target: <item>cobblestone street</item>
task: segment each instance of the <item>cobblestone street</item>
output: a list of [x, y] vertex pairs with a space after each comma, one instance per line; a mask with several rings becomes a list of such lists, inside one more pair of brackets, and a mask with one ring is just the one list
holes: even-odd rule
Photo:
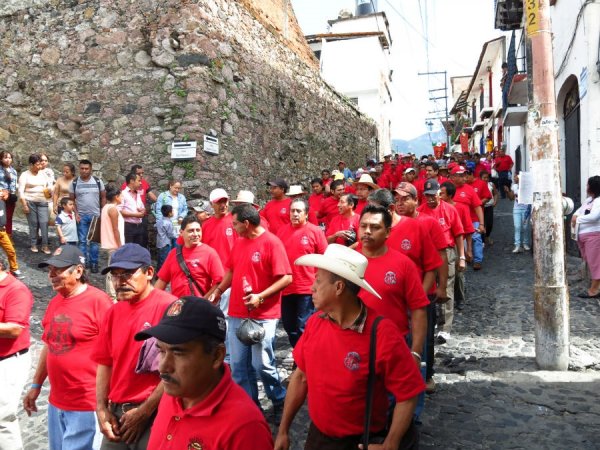
[[[597, 432], [600, 409], [598, 389], [600, 381], [600, 331], [597, 325], [600, 303], [593, 299], [578, 299], [575, 294], [585, 287], [580, 275], [580, 259], [568, 257], [571, 328], [571, 370], [567, 372], [546, 372], [536, 370], [533, 334], [533, 267], [531, 254], [512, 255], [512, 205], [506, 200], [501, 200], [497, 209], [493, 236], [494, 244], [487, 248], [483, 268], [480, 272], [467, 271], [467, 302], [455, 318], [453, 331], [447, 343], [436, 347], [437, 391], [428, 397], [423, 419], [421, 448], [458, 449], [549, 449], [597, 449]], [[53, 295], [43, 271], [36, 268], [44, 256], [22, 251], [26, 247], [25, 230], [22, 223], [15, 236], [23, 271], [36, 299], [32, 321], [34, 362], [39, 354], [40, 322], [49, 298]], [[21, 410], [20, 417], [26, 450], [46, 449], [46, 400], [48, 389], [47, 382], [39, 402], [40, 412], [30, 419]], [[292, 428], [293, 449], [301, 449], [308, 422], [304, 408]], [[282, 375], [286, 377], [291, 366], [287, 337], [281, 331], [278, 343], [278, 354]], [[102, 286], [102, 277], [93, 275], [93, 284]], [[271, 406], [264, 402], [265, 411]]]

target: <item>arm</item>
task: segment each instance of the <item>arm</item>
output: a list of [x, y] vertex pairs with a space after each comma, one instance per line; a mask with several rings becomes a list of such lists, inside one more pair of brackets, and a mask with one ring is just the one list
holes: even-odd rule
[[448, 261], [446, 249], [438, 250], [443, 262], [441, 266], [437, 269], [438, 281], [438, 285], [436, 291], [436, 297], [443, 300], [448, 298], [447, 293], [448, 269]]
[[29, 211], [29, 208], [27, 204], [27, 201], [24, 196], [25, 192], [25, 188], [27, 181], [27, 172], [23, 172], [20, 177], [19, 180], [18, 187], [19, 199], [21, 202], [23, 209], [23, 211], [26, 215]]
[[116, 244], [117, 243], [118, 247], [120, 247], [123, 243], [120, 242], [120, 235], [118, 227], [118, 218], [119, 212], [118, 212], [116, 207], [109, 209], [108, 214], [109, 217], [111, 222], [111, 226], [113, 233]]
[[52, 194], [53, 208], [55, 215], [57, 214], [59, 199], [60, 184], [57, 179], [57, 181], [54, 186]]
[[223, 292], [227, 290], [231, 286], [232, 278], [232, 271], [230, 268], [225, 274], [223, 279], [212, 291], [211, 296], [207, 295], [206, 297], [212, 304], [218, 305], [221, 296]]
[[458, 264], [457, 266], [459, 271], [464, 271], [466, 267], [466, 261], [464, 245], [464, 239], [462, 234], [455, 237], [455, 241], [458, 258]]
[[108, 395], [112, 371], [112, 367], [98, 364], [96, 378], [96, 412], [100, 430], [107, 439], [113, 442], [120, 442], [121, 438], [120, 437], [119, 425], [116, 417], [109, 411], [108, 404]]
[[484, 221], [483, 210], [481, 206], [477, 206], [475, 209], [475, 213], [476, 213], [478, 219], [479, 225], [478, 231], [483, 234], [485, 231]]
[[515, 194], [508, 186], [504, 186], [504, 190], [510, 200], [514, 201], [515, 199]]
[[24, 328], [23, 326], [16, 323], [8, 322], [0, 322], [0, 338], [7, 339], [16, 339], [22, 332]]
[[[415, 352], [422, 355], [426, 339], [427, 330], [428, 326], [427, 321], [427, 306], [411, 311], [411, 332], [412, 338], [411, 351]], [[413, 355], [413, 356], [419, 368], [422, 360]]]
[[159, 289], [164, 291], [165, 290], [168, 283], [159, 278], [157, 278], [157, 280], [154, 285], [154, 288]]
[[282, 418], [276, 438], [274, 448], [276, 450], [286, 450], [290, 448], [289, 433], [289, 429], [294, 418], [304, 403], [307, 396], [308, 390], [306, 376], [301, 370], [297, 368], [290, 377], [290, 381], [285, 400]]
[[148, 191], [146, 195], [148, 199], [150, 199], [151, 202], [156, 202], [157, 200], [157, 198], [156, 194], [152, 191]]
[[[416, 396], [408, 400], [396, 404], [394, 410], [390, 429], [382, 445], [369, 445], [369, 449], [397, 449], [403, 437], [410, 425], [417, 402], [417, 398]], [[364, 448], [362, 444], [359, 444], [359, 448]]]
[[245, 306], [253, 307], [252, 309], [258, 308], [262, 302], [260, 300], [271, 296], [282, 290], [292, 282], [292, 275], [288, 274], [280, 276], [272, 285], [258, 294], [253, 293], [243, 297]]
[[[42, 349], [36, 370], [33, 379], [33, 384], [43, 385], [43, 384], [47, 377], [47, 367], [46, 362], [48, 349], [45, 344]], [[23, 407], [29, 417], [31, 413], [38, 411], [36, 401], [42, 388], [31, 387], [23, 399]]]
[[100, 193], [100, 209], [105, 206], [106, 202], [106, 191], [104, 190], [103, 189]]
[[423, 288], [426, 293], [429, 292], [434, 283], [435, 280], [436, 270], [430, 270], [432, 271], [428, 271], [423, 274], [423, 280], [422, 282]]
[[56, 227], [56, 232], [59, 237], [60, 243], [62, 244], [66, 244], [66, 240], [63, 234], [61, 224], [55, 223]]
[[136, 442], [142, 434], [146, 426], [147, 422], [152, 416], [156, 410], [163, 394], [164, 387], [161, 381], [147, 399], [137, 407], [126, 412], [120, 417], [120, 425], [122, 436], [122, 440], [128, 444], [132, 444]]

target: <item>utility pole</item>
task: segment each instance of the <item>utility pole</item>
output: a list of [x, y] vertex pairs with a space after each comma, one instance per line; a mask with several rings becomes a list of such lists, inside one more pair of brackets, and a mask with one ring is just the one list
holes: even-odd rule
[[560, 185], [558, 140], [558, 127], [555, 98], [551, 27], [549, 12], [549, 0], [525, 0], [526, 10], [526, 24], [529, 104], [526, 130], [528, 150], [532, 160], [532, 170], [534, 181], [533, 216], [534, 260], [534, 306], [536, 362], [541, 370], [567, 370], [569, 361], [569, 326], [568, 293], [565, 274], [564, 229], [562, 211], [562, 197]]
[[[449, 118], [448, 111], [448, 102], [447, 71], [438, 71], [434, 72], [417, 73], [419, 76], [430, 75], [444, 75], [444, 88], [438, 89], [433, 89], [429, 90], [430, 94], [437, 91], [444, 91], [444, 96], [434, 97], [430, 97], [429, 100], [434, 102], [437, 100], [444, 99], [445, 101], [445, 118], [444, 129], [446, 133], [447, 139], [447, 151], [451, 150], [450, 149], [450, 134], [448, 130], [449, 123], [448, 122]], [[431, 111], [430, 114], [438, 114], [444, 112], [444, 111]], [[433, 118], [441, 121], [441, 117], [433, 117]], [[427, 117], [426, 121], [431, 119]]]

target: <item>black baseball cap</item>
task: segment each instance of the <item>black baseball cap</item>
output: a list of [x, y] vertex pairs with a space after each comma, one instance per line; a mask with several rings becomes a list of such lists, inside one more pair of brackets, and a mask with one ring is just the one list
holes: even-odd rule
[[283, 179], [279, 178], [272, 181], [270, 181], [266, 184], [269, 186], [272, 186], [279, 187], [287, 191], [289, 187], [287, 182]]
[[110, 265], [105, 268], [101, 271], [103, 275], [116, 268], [129, 270], [152, 265], [151, 257], [148, 250], [138, 244], [132, 243], [127, 243], [116, 250], [112, 255], [110, 261]]
[[440, 186], [437, 180], [429, 179], [424, 183], [424, 194], [428, 194], [432, 195], [433, 194], [437, 194], [440, 189]]
[[226, 321], [222, 311], [207, 300], [196, 296], [186, 296], [178, 299], [171, 304], [158, 324], [137, 333], [134, 337], [137, 341], [144, 340], [153, 337], [168, 344], [182, 344], [193, 340], [204, 335], [212, 336], [221, 342], [225, 342], [226, 330]]
[[62, 268], [68, 267], [74, 265], [85, 265], [85, 256], [77, 246], [71, 245], [62, 245], [56, 249], [51, 257], [47, 260], [38, 264], [39, 269], [51, 265], [55, 267]]

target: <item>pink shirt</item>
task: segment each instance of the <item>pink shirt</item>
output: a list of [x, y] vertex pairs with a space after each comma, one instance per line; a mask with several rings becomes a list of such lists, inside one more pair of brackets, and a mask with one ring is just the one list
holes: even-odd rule
[[[125, 212], [135, 213], [139, 212], [139, 208], [144, 208], [144, 203], [143, 203], [141, 194], [137, 191], [135, 192], [131, 191], [129, 187], [122, 191], [122, 202], [120, 207], [121, 211], [127, 211]], [[138, 224], [142, 222], [142, 217], [124, 217], [124, 221], [130, 223]]]

